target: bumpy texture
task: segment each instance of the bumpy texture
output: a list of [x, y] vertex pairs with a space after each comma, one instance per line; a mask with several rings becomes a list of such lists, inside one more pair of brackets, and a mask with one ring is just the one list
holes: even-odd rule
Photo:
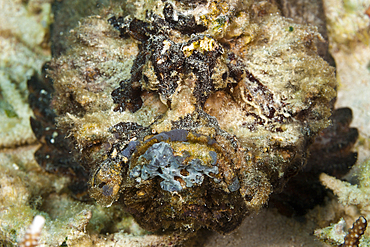
[[359, 135], [358, 130], [350, 127], [352, 119], [352, 111], [348, 108], [340, 108], [334, 110], [331, 119], [331, 125], [316, 136], [315, 140], [309, 148], [310, 155], [307, 160], [307, 163], [299, 173], [288, 181], [281, 193], [276, 193], [271, 196], [269, 202], [269, 206], [273, 206], [278, 209], [281, 214], [289, 216], [296, 215], [305, 215], [310, 210], [319, 205], [323, 205], [328, 195], [328, 190], [320, 183], [320, 174], [323, 173], [340, 178], [344, 177], [356, 163], [357, 159], [357, 152], [353, 152], [353, 147], [357, 140]]
[[[336, 84], [333, 69], [317, 55], [313, 40], [320, 38], [315, 28], [296, 24], [282, 17], [275, 6], [265, 1], [199, 1], [173, 2], [151, 1], [144, 4], [149, 11], [138, 11], [131, 17], [128, 10], [120, 13], [112, 8], [98, 16], [86, 18], [71, 33], [73, 44], [64, 54], [51, 62], [48, 72], [54, 84], [52, 104], [56, 114], [57, 135], [68, 137], [65, 147], [73, 146], [71, 164], [80, 163], [90, 175], [90, 195], [101, 205], [109, 206], [118, 201], [131, 213], [142, 227], [150, 231], [183, 229], [196, 230], [203, 226], [222, 232], [229, 232], [236, 228], [247, 214], [257, 210], [266, 203], [271, 193], [278, 189], [304, 165], [308, 147], [317, 133], [329, 125]], [[58, 166], [58, 162], [38, 161], [47, 167]], [[53, 141], [43, 144], [51, 149], [57, 146]]]
[[[210, 173], [218, 174], [218, 167], [214, 166], [217, 162], [217, 158], [215, 158], [212, 167], [205, 166], [200, 159], [192, 159], [185, 165], [180, 164], [188, 157], [175, 156], [173, 155], [174, 151], [168, 143], [164, 142], [160, 142], [152, 145], [141, 157], [144, 159], [139, 161], [142, 162], [143, 166], [138, 165], [133, 168], [130, 173], [130, 178], [138, 178], [137, 181], [146, 180], [159, 176], [164, 180], [160, 183], [161, 189], [171, 192], [180, 191], [182, 190], [182, 186], [180, 182], [176, 180], [176, 178], [181, 179], [186, 183], [185, 187], [191, 187], [202, 184], [204, 179], [204, 175], [211, 177]], [[213, 151], [208, 152], [216, 157], [218, 155]], [[179, 171], [183, 171], [184, 175]]]
[[357, 247], [359, 246], [359, 242], [361, 237], [364, 233], [366, 229], [367, 225], [367, 220], [362, 216], [360, 217], [359, 217], [353, 225], [351, 229], [349, 229], [349, 231], [345, 238], [343, 245], [340, 246], [342, 247]]

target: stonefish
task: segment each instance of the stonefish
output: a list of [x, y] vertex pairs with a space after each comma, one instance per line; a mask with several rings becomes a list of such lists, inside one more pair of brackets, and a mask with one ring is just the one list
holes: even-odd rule
[[[108, 206], [119, 202], [144, 229], [151, 231], [166, 230], [195, 230], [206, 227], [225, 233], [234, 230], [247, 214], [259, 210], [268, 200], [271, 193], [282, 188], [286, 181], [298, 172], [305, 163], [308, 148], [319, 131], [329, 126], [332, 107], [336, 94], [336, 81], [333, 68], [316, 54], [315, 39], [321, 39], [315, 27], [296, 24], [281, 16], [276, 6], [268, 1], [235, 0], [229, 1], [195, 0], [169, 1], [154, 0], [150, 1], [129, 1], [127, 6], [111, 6], [99, 15], [86, 18], [70, 32], [70, 44], [65, 52], [55, 57], [45, 68], [45, 77], [41, 82], [34, 78], [30, 80], [31, 102], [36, 116], [31, 122], [35, 133], [43, 145], [35, 156], [39, 163], [48, 171], [57, 171], [73, 176], [75, 183], [75, 191], [82, 193], [88, 187], [89, 195], [101, 205]], [[128, 7], [136, 6], [135, 12]]]

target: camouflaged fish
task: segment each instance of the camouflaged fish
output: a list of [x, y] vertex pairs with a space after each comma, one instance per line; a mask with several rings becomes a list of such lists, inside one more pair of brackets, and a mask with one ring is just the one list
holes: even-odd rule
[[35, 156], [44, 169], [68, 174], [74, 178], [73, 190], [77, 196], [85, 191], [100, 204], [106, 206], [118, 203], [134, 216], [139, 225], [148, 231], [169, 230], [196, 230], [204, 226], [223, 233], [233, 231], [249, 213], [256, 211], [266, 204], [272, 192], [281, 189], [288, 179], [297, 173], [305, 163], [309, 147], [319, 131], [329, 126], [332, 108], [336, 95], [336, 81], [333, 68], [317, 55], [314, 42], [321, 37], [314, 27], [296, 24], [282, 16], [274, 5], [265, 1], [150, 1], [134, 13], [113, 8], [103, 11], [101, 15], [85, 18], [70, 34], [72, 42], [66, 51], [52, 60], [44, 69], [46, 77], [41, 82], [34, 78], [29, 82], [34, 101], [33, 106], [36, 117], [31, 121], [34, 132], [43, 144]]

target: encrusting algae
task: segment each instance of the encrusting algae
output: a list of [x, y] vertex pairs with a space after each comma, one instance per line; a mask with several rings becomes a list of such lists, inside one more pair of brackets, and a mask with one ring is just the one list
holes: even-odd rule
[[[276, 6], [268, 1], [202, 1], [152, 1], [138, 4], [145, 7], [134, 12], [113, 6], [103, 10], [99, 16], [91, 16], [81, 21], [80, 25], [71, 31], [71, 46], [62, 54], [54, 58], [44, 69], [45, 78], [41, 80], [35, 77], [29, 81], [30, 92], [43, 100], [32, 104], [36, 116], [31, 122], [35, 134], [43, 145], [35, 155], [37, 161], [46, 171], [56, 171], [69, 175], [74, 182], [71, 187], [77, 197], [84, 198], [87, 184], [90, 196], [103, 206], [120, 205], [133, 216], [142, 228], [151, 231], [194, 231], [205, 227], [224, 233], [234, 230], [248, 214], [259, 210], [268, 200], [271, 193], [280, 190], [289, 178], [295, 175], [305, 163], [309, 147], [318, 132], [329, 126], [331, 113], [336, 94], [336, 82], [333, 68], [317, 55], [314, 43], [320, 36], [314, 27], [297, 24], [281, 16]], [[52, 111], [48, 108], [51, 101]]]

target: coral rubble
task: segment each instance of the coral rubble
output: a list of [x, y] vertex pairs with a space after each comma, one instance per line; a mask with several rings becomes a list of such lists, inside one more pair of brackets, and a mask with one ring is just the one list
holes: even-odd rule
[[[100, 15], [86, 18], [71, 33], [72, 45], [63, 53], [51, 61], [47, 77], [55, 88], [45, 92], [52, 93], [53, 115], [45, 121], [45, 113], [37, 114], [32, 126], [38, 139], [43, 143], [40, 153], [59, 155], [53, 149], [70, 151], [71, 163], [81, 165], [86, 172], [71, 174], [78, 179], [86, 179], [86, 174], [90, 173], [90, 194], [100, 205], [109, 206], [116, 202], [130, 212], [143, 228], [151, 231], [166, 230], [196, 230], [205, 226], [223, 233], [233, 231], [247, 214], [258, 210], [266, 203], [271, 193], [282, 188], [288, 179], [297, 173], [305, 163], [308, 149], [318, 132], [329, 125], [332, 107], [336, 94], [336, 82], [333, 68], [317, 55], [314, 43], [320, 36], [314, 27], [297, 24], [281, 16], [275, 5], [265, 1], [204, 1], [174, 2], [150, 1], [134, 13], [128, 9], [111, 8], [103, 10]], [[39, 162], [45, 168], [58, 170], [63, 165], [40, 158]], [[68, 138], [56, 142], [54, 135]], [[46, 126], [55, 121], [53, 132]], [[56, 162], [61, 158], [48, 157]]]
[[[320, 229], [316, 231], [316, 235], [321, 239], [334, 245], [335, 246], [343, 243], [345, 233], [355, 220], [360, 216], [364, 216], [367, 220], [369, 219], [368, 206], [368, 192], [367, 187], [369, 175], [369, 129], [369, 118], [367, 113], [369, 108], [368, 99], [369, 80], [370, 74], [367, 67], [368, 67], [370, 57], [369, 42], [369, 26], [370, 20], [366, 13], [366, 11], [370, 5], [370, 1], [339, 1], [325, 0], [324, 5], [328, 23], [328, 30], [331, 52], [336, 61], [339, 85], [339, 90], [337, 106], [345, 106], [350, 107], [353, 111], [353, 125], [359, 130], [359, 139], [355, 147], [358, 152], [358, 160], [350, 174], [345, 177], [346, 181], [339, 180], [334, 177], [323, 174], [320, 177], [321, 182], [336, 195], [326, 206], [313, 211], [315, 213], [319, 212], [316, 220], [319, 222], [326, 222], [326, 224], [320, 224]], [[358, 246], [369, 246], [370, 242], [368, 229], [362, 237]]]
[[20, 244], [20, 247], [36, 247], [39, 245], [39, 241], [42, 229], [45, 223], [45, 218], [40, 215], [36, 215], [32, 223], [29, 228], [28, 228], [24, 237]]
[[[369, 179], [370, 161], [368, 160], [361, 165], [358, 179], [359, 181], [359, 185], [353, 185], [348, 182], [342, 181], [331, 176], [325, 174], [321, 174], [320, 179], [324, 185], [333, 191], [336, 196], [337, 194], [340, 205], [344, 206], [345, 210], [335, 210], [335, 213], [345, 217], [347, 222], [345, 222], [342, 220], [332, 226], [316, 231], [316, 235], [320, 238], [326, 241], [331, 242], [338, 243], [339, 240], [343, 240], [342, 233], [337, 233], [330, 230], [338, 225], [349, 225], [353, 222], [360, 216], [362, 216], [366, 219], [370, 219], [370, 204], [368, 196], [369, 192]], [[366, 244], [369, 242], [369, 235], [365, 233], [363, 240], [362, 238], [363, 245], [362, 245], [360, 241], [360, 246], [367, 246]], [[339, 238], [338, 235], [342, 235]]]
[[329, 39], [333, 47], [337, 49], [347, 49], [351, 50], [357, 46], [356, 44], [360, 41], [368, 45], [369, 43], [369, 39], [370, 21], [369, 16], [366, 15], [366, 10], [369, 6], [369, 0], [350, 1], [346, 0], [345, 1], [333, 0], [323, 0], [325, 11], [328, 17], [327, 20], [327, 24], [329, 35]]

